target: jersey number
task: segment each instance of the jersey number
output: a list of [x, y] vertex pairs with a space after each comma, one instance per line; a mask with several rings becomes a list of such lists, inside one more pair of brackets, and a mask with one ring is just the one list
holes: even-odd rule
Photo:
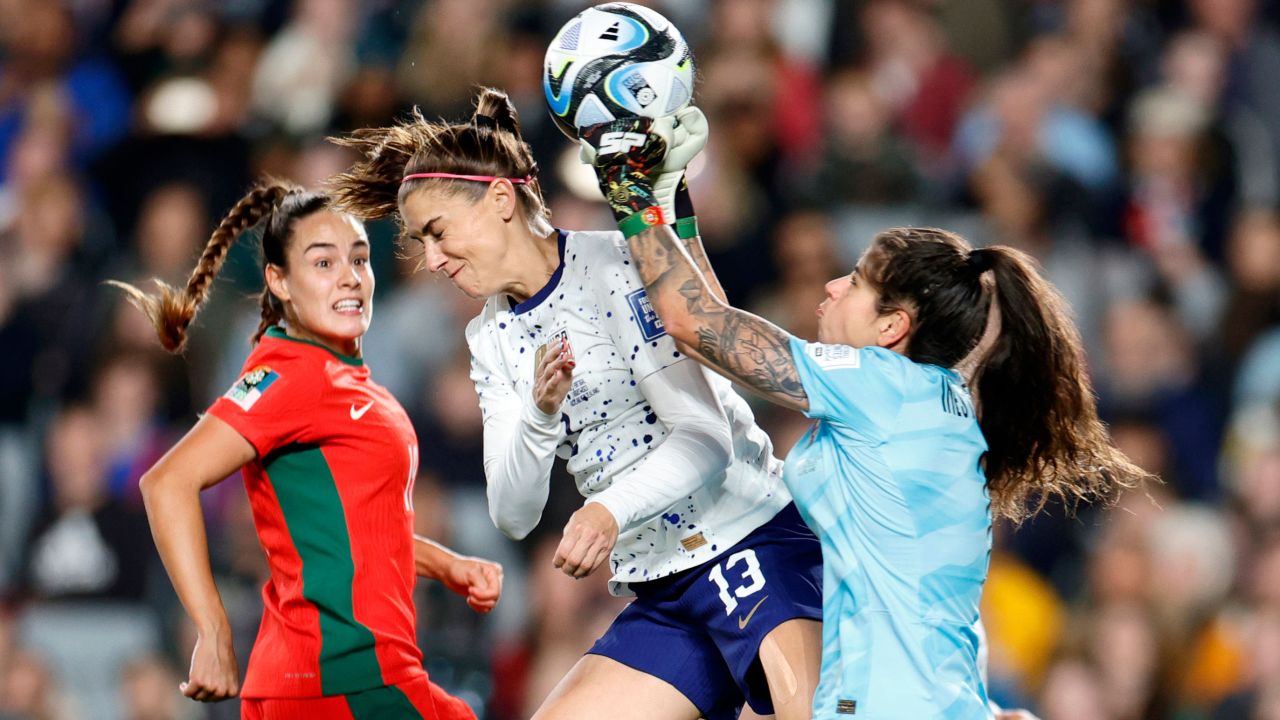
[[[731, 614], [738, 605], [738, 598], [745, 598], [765, 588], [766, 580], [761, 571], [761, 566], [753, 549], [746, 549], [728, 557], [723, 564], [718, 564], [709, 572], [709, 580], [718, 586], [720, 599], [725, 606], [727, 615]], [[740, 579], [746, 582], [730, 592], [730, 583], [726, 580], [724, 571], [729, 570], [740, 564], [746, 564], [740, 575]]]
[[419, 458], [419, 450], [417, 446], [412, 444], [408, 446], [410, 463], [408, 477], [404, 493], [404, 504], [406, 511], [413, 512], [413, 504], [412, 499], [413, 489], [417, 474]]

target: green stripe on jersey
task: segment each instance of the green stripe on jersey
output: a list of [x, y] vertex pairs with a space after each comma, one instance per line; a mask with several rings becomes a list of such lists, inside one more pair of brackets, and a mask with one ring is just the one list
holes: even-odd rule
[[383, 685], [381, 671], [375, 652], [375, 638], [370, 629], [355, 619], [353, 606], [354, 562], [343, 508], [332, 471], [318, 446], [296, 444], [285, 447], [269, 456], [264, 464], [269, 480], [277, 495], [289, 534], [302, 562], [303, 597], [318, 607], [321, 636], [320, 672], [323, 695], [336, 695]]
[[355, 720], [420, 720], [424, 717], [412, 704], [405, 693], [399, 688], [394, 686], [388, 686], [366, 691], [348, 694], [345, 699]]

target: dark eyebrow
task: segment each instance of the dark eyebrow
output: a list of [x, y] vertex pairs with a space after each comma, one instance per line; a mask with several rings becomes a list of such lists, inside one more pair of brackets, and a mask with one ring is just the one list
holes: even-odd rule
[[417, 234], [417, 237], [424, 237], [428, 235], [437, 234], [432, 231], [432, 227], [437, 221], [441, 219], [441, 216], [437, 215], [424, 224]]
[[[304, 254], [315, 249], [337, 249], [336, 245], [332, 243], [322, 242], [313, 242], [304, 249]], [[353, 243], [353, 247], [370, 247], [370, 243], [366, 240], [361, 239]]]

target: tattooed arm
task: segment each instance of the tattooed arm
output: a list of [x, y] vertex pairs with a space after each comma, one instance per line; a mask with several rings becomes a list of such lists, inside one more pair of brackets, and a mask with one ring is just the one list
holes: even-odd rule
[[696, 236], [691, 238], [678, 240], [705, 280], [707, 287], [716, 299], [727, 304], [727, 299], [719, 280], [710, 264], [700, 237]]
[[674, 231], [667, 224], [652, 183], [667, 154], [667, 140], [648, 118], [625, 118], [584, 128], [580, 139], [590, 147], [601, 191], [619, 223], [648, 294], [667, 330], [683, 352], [771, 401], [796, 410], [807, 411], [809, 404], [790, 350], [790, 335], [767, 321], [728, 305], [707, 279], [714, 277], [699, 244], [694, 255], [701, 258], [708, 275], [704, 276]]
[[[724, 303], [728, 302], [722, 287], [706, 255], [705, 250], [698, 236], [690, 238], [680, 238], [678, 241], [692, 260], [695, 266], [705, 280], [708, 288], [713, 296]], [[677, 349], [683, 353], [692, 357], [697, 355], [696, 348], [686, 344], [677, 339], [676, 344]], [[725, 373], [716, 368], [712, 368], [723, 374]]]
[[[649, 297], [669, 333], [688, 355], [773, 402], [802, 412], [808, 409], [809, 403], [791, 354], [789, 334], [766, 320], [728, 305], [717, 283], [714, 289], [704, 272], [699, 270], [688, 249], [667, 226], [649, 228], [629, 238], [630, 250]], [[704, 254], [699, 252], [706, 272], [711, 271]]]

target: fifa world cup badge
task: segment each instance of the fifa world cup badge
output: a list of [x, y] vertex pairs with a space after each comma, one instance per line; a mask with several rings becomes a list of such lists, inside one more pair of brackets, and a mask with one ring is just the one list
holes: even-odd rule
[[249, 411], [257, 401], [279, 378], [279, 374], [266, 365], [259, 365], [244, 374], [227, 392], [224, 396], [229, 399], [245, 411]]

